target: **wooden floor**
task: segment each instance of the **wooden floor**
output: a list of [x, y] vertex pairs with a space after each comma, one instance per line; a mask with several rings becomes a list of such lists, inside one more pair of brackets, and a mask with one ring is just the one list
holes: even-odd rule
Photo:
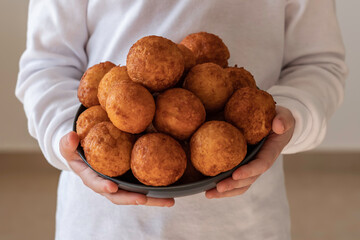
[[285, 173], [287, 190], [290, 206], [292, 226], [292, 232], [293, 240], [360, 240], [360, 154], [328, 153], [330, 154], [300, 154], [286, 157], [285, 164]]
[[[286, 185], [290, 204], [292, 224], [292, 240], [336, 240], [355, 240], [360, 239], [360, 153], [305, 153], [286, 157], [285, 164]], [[0, 240], [13, 240], [24, 239], [31, 240], [54, 239], [54, 222], [57, 184], [59, 172], [49, 165], [40, 154], [10, 154], [0, 153]]]

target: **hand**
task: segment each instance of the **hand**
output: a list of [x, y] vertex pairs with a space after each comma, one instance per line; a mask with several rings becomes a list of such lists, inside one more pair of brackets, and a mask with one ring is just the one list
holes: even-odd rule
[[258, 177], [269, 169], [275, 161], [283, 149], [291, 139], [294, 130], [295, 120], [290, 111], [284, 107], [278, 106], [276, 109], [277, 113], [272, 123], [272, 131], [262, 147], [253, 160], [249, 163], [240, 167], [232, 173], [232, 177], [227, 178], [218, 183], [214, 189], [208, 190], [205, 194], [208, 199], [215, 198], [230, 197], [242, 194], [248, 190]]
[[60, 142], [60, 151], [62, 155], [67, 161], [70, 167], [82, 180], [85, 185], [97, 193], [101, 194], [108, 199], [113, 203], [119, 205], [144, 205], [149, 206], [170, 207], [174, 205], [174, 199], [170, 198], [166, 199], [148, 197], [145, 195], [137, 193], [125, 191], [118, 188], [117, 184], [109, 180], [107, 180], [99, 176], [90, 168], [84, 163], [76, 151], [76, 149], [79, 143], [79, 139], [78, 135], [74, 132], [69, 132], [67, 135], [63, 136]]

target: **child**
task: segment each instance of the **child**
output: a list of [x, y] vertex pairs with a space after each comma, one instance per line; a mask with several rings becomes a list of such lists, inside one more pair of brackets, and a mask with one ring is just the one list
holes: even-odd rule
[[[56, 220], [56, 239], [258, 239], [290, 239], [290, 226], [288, 205], [285, 192], [281, 153], [293, 153], [312, 149], [321, 142], [326, 132], [326, 122], [342, 101], [346, 71], [344, 60], [344, 49], [336, 19], [334, 1], [326, 0], [255, 0], [251, 1], [217, 0], [165, 0], [105, 0], [49, 1], [31, 0], [29, 10], [27, 47], [21, 59], [16, 95], [23, 103], [29, 123], [30, 134], [38, 140], [40, 147], [50, 164], [62, 171], [59, 184]], [[277, 103], [277, 114], [272, 125], [273, 131], [254, 161], [236, 170], [232, 176], [219, 183], [216, 188], [200, 194], [175, 199], [157, 199], [117, 189], [117, 185], [99, 177], [81, 161], [75, 150], [78, 143], [78, 136], [70, 130], [79, 102], [77, 98], [77, 89], [81, 76], [88, 67], [103, 61], [111, 61], [125, 66], [127, 53], [132, 44], [142, 37], [149, 35], [159, 35], [178, 43], [188, 34], [201, 31], [209, 32], [220, 36], [231, 52], [229, 65], [243, 66], [253, 73], [259, 87], [271, 93]]]

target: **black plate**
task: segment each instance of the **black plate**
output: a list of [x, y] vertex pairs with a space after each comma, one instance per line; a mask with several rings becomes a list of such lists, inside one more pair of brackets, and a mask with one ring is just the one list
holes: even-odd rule
[[[83, 149], [79, 144], [77, 151], [84, 162], [93, 170], [100, 176], [104, 178], [112, 181], [118, 184], [119, 188], [125, 190], [145, 194], [150, 197], [163, 198], [170, 198], [179, 197], [196, 194], [210, 189], [214, 188], [218, 182], [232, 175], [233, 172], [239, 167], [250, 162], [258, 151], [259, 151], [265, 140], [265, 138], [255, 145], [248, 145], [247, 154], [243, 161], [233, 169], [213, 177], [208, 177], [204, 176], [201, 180], [195, 182], [189, 183], [182, 183], [184, 184], [178, 182], [166, 187], [161, 187], [147, 186], [139, 182], [133, 175], [130, 170], [122, 176], [116, 177], [109, 177], [100, 173], [93, 169], [90, 165], [86, 160]], [[75, 117], [73, 125], [73, 130], [76, 131], [76, 122], [79, 115], [86, 109], [82, 104], [78, 110]]]

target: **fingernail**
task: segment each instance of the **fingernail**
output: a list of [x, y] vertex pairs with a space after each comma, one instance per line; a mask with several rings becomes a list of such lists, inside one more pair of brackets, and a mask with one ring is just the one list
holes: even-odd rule
[[280, 128], [280, 132], [283, 133], [285, 132], [285, 128], [283, 122], [282, 123], [282, 124]]
[[279, 130], [281, 134], [284, 133], [285, 129], [285, 127], [283, 119], [279, 118], [278, 120], [280, 124], [279, 126]]

